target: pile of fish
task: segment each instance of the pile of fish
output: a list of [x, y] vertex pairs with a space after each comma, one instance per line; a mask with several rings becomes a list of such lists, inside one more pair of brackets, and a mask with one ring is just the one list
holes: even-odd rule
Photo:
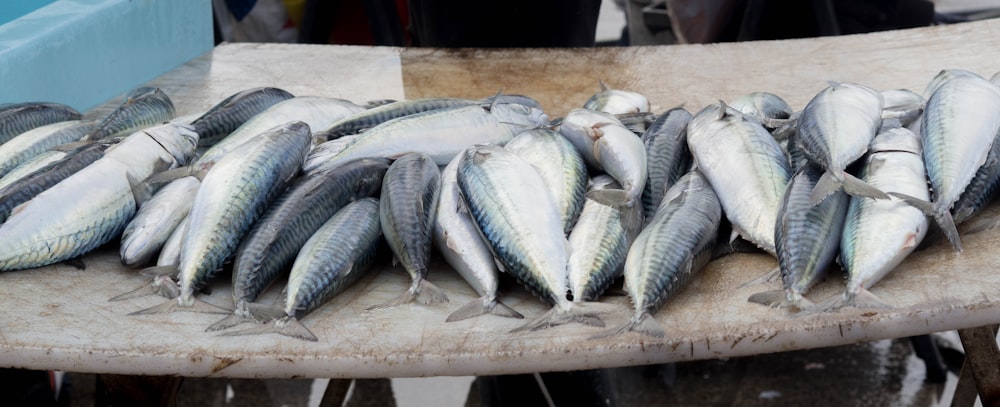
[[[111, 300], [158, 294], [165, 302], [134, 314], [157, 314], [182, 310], [226, 314], [207, 329], [231, 336], [274, 332], [311, 341], [319, 340], [300, 320], [364, 277], [378, 257], [393, 256], [413, 282], [397, 299], [372, 307], [372, 312], [412, 302], [448, 308], [448, 293], [429, 281], [430, 258], [438, 253], [480, 296], [452, 311], [447, 322], [487, 315], [525, 318], [501, 301], [500, 280], [506, 273], [552, 308], [513, 330], [535, 330], [573, 322], [603, 327], [602, 315], [624, 310], [599, 300], [621, 279], [633, 306], [632, 317], [622, 326], [594, 333], [598, 337], [634, 331], [661, 338], [666, 334], [653, 315], [715, 256], [725, 255], [744, 241], [776, 258], [775, 270], [747, 284], [767, 284], [779, 276], [783, 287], [753, 294], [750, 301], [806, 313], [830, 311], [846, 306], [891, 307], [868, 290], [919, 246], [933, 224], [958, 252], [962, 242], [955, 225], [969, 219], [994, 198], [1000, 178], [1000, 74], [990, 80], [963, 70], [945, 70], [931, 80], [923, 95], [907, 90], [877, 90], [855, 83], [831, 83], [798, 112], [773, 93], [760, 92], [706, 106], [693, 114], [680, 106], [655, 115], [647, 98], [636, 92], [605, 88], [563, 117], [550, 119], [536, 100], [526, 96], [501, 94], [481, 99], [427, 98], [360, 105], [344, 99], [294, 95], [277, 88], [253, 88], [229, 96], [197, 119], [177, 118], [169, 97], [156, 88], [137, 88], [105, 119], [91, 122], [69, 107], [48, 102], [0, 106], [0, 270], [12, 271], [72, 260], [110, 242], [119, 242], [121, 262], [148, 275], [148, 284]], [[806, 295], [837, 262], [849, 276], [842, 295], [813, 302]], [[224, 268], [232, 268], [232, 307], [213, 304], [198, 298]], [[283, 285], [281, 304], [263, 304], [258, 298], [272, 285]]]

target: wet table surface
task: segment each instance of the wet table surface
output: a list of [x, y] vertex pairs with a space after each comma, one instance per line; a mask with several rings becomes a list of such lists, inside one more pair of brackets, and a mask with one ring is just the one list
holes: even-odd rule
[[[0, 275], [0, 294], [6, 304], [0, 311], [0, 366], [121, 374], [250, 377], [321, 377], [346, 378], [500, 374], [597, 368], [727, 357], [838, 345], [1000, 323], [1000, 275], [996, 271], [1000, 228], [963, 234], [964, 252], [956, 253], [944, 242], [937, 242], [912, 255], [872, 291], [896, 308], [885, 310], [845, 309], [839, 312], [792, 318], [787, 312], [746, 302], [750, 293], [778, 288], [779, 283], [739, 287], [777, 266], [775, 259], [765, 254], [735, 254], [715, 260], [654, 316], [668, 332], [662, 340], [633, 333], [590, 340], [605, 329], [572, 324], [533, 332], [508, 333], [525, 321], [487, 316], [446, 324], [445, 317], [475, 297], [472, 289], [437, 257], [428, 279], [443, 288], [452, 301], [437, 305], [410, 305], [365, 311], [402, 293], [410, 278], [386, 259], [348, 291], [302, 320], [320, 339], [314, 343], [275, 334], [224, 338], [204, 329], [222, 316], [192, 313], [132, 316], [126, 314], [161, 303], [163, 298], [149, 296], [111, 303], [108, 298], [143, 284], [148, 278], [120, 265], [114, 243], [84, 257], [85, 271], [63, 264]], [[650, 98], [655, 113], [682, 104], [691, 111], [753, 91], [773, 91], [798, 110], [829, 81], [852, 81], [880, 89], [905, 88], [920, 92], [941, 68], [962, 68], [988, 76], [1000, 69], [999, 20], [835, 38], [730, 44], [586, 49], [451, 50], [271, 44], [226, 44], [150, 82], [172, 96], [179, 115], [198, 114], [234, 92], [256, 86], [278, 86], [295, 94], [338, 97], [357, 101], [437, 96], [484, 97], [501, 91], [534, 96], [554, 118], [581, 104], [605, 82], [611, 87], [642, 92]], [[514, 283], [504, 284], [501, 300], [531, 319], [548, 308]], [[609, 328], [624, 323], [631, 313], [627, 296], [601, 299], [621, 309], [602, 316]], [[841, 293], [845, 280], [836, 273], [811, 291], [813, 301]], [[232, 306], [226, 276], [221, 276], [206, 301]], [[993, 206], [969, 227], [987, 224], [1000, 210]], [[95, 118], [113, 108], [115, 100], [87, 114]], [[267, 294], [270, 301], [278, 297], [277, 288]]]

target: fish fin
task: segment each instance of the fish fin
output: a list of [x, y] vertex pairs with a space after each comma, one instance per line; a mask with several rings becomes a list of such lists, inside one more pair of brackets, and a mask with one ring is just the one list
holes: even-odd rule
[[170, 300], [159, 305], [131, 313], [128, 315], [137, 315], [160, 314], [170, 313], [180, 311], [185, 311], [203, 313], [227, 314], [233, 312], [233, 310], [212, 304], [198, 299], [194, 299], [190, 306], [182, 306], [178, 300]]
[[425, 279], [421, 279], [418, 284], [414, 299], [417, 303], [426, 305], [449, 302], [448, 298], [444, 291], [434, 284]]
[[586, 197], [599, 203], [613, 207], [629, 207], [631, 203], [628, 199], [628, 192], [622, 189], [603, 189], [601, 190], [594, 190], [586, 192]]
[[252, 319], [259, 322], [266, 322], [280, 319], [288, 315], [281, 307], [273, 305], [261, 304], [253, 302], [248, 303], [246, 303], [247, 311]]
[[857, 196], [866, 197], [874, 199], [889, 199], [889, 195], [879, 189], [872, 186], [860, 179], [848, 173], [844, 172], [843, 174], [843, 188], [846, 193], [852, 196]]
[[111, 298], [108, 302], [118, 301], [150, 295], [158, 295], [170, 299], [176, 298], [180, 293], [179, 286], [170, 277], [164, 276], [156, 276], [147, 283], [135, 289]]
[[810, 194], [810, 204], [814, 206], [818, 204], [837, 191], [843, 189], [843, 180], [836, 177], [835, 173], [826, 170], [817, 182]]
[[658, 338], [664, 338], [666, 334], [662, 326], [654, 319], [650, 313], [645, 312], [640, 315], [633, 317], [623, 325], [596, 335], [590, 337], [589, 339], [597, 339], [619, 335], [628, 332], [637, 332], [646, 335]]
[[868, 309], [891, 309], [895, 307], [885, 302], [877, 296], [865, 288], [861, 288], [858, 293], [854, 297], [853, 306], [857, 308]]
[[946, 208], [918, 198], [905, 194], [890, 191], [890, 195], [901, 199], [908, 204], [920, 210], [926, 215], [934, 219], [936, 223], [952, 245], [955, 251], [962, 252], [961, 240], [950, 211]]
[[[555, 306], [553, 308], [523, 325], [510, 331], [512, 333], [527, 331], [533, 331], [575, 322], [591, 326], [604, 327], [605, 325], [603, 321], [597, 314], [609, 311], [602, 311], [600, 307], [611, 305], [591, 302], [586, 303], [574, 302], [567, 307]], [[618, 310], [619, 306], [612, 306], [614, 310]]]
[[125, 175], [133, 196], [134, 202], [137, 208], [150, 199], [154, 193], [156, 186], [150, 183], [145, 183], [138, 179], [133, 175], [126, 171]]
[[133, 312], [127, 315], [142, 315], [163, 314], [175, 312], [180, 306], [177, 300], [169, 300], [165, 302], [158, 305], [137, 311]]
[[449, 315], [445, 322], [453, 322], [487, 314], [491, 314], [503, 317], [522, 319], [523, 315], [495, 299], [490, 299], [484, 296], [468, 303]]
[[221, 320], [207, 327], [205, 331], [208, 332], [217, 331], [227, 329], [238, 325], [245, 322], [251, 322], [252, 320], [239, 316], [234, 313], [228, 315]]
[[[185, 166], [159, 172], [152, 175], [146, 179], [146, 183], [153, 184], [167, 183], [188, 176], [197, 176], [194, 167], [188, 166]], [[203, 179], [203, 175], [197, 178]]]
[[845, 307], [852, 307], [866, 309], [891, 309], [895, 307], [883, 301], [868, 290], [862, 287], [857, 294], [851, 295], [846, 293], [833, 296], [816, 304], [813, 308], [804, 310], [794, 316], [798, 317], [813, 314], [819, 312], [835, 312]]
[[176, 265], [169, 265], [167, 266], [158, 266], [148, 267], [141, 270], [140, 274], [147, 276], [166, 276], [175, 277], [179, 275], [179, 270]]
[[266, 323], [280, 319], [288, 315], [280, 307], [249, 302], [241, 302], [233, 313], [220, 320], [207, 328], [206, 332], [226, 329], [245, 322], [252, 323]]
[[766, 291], [752, 294], [747, 301], [775, 308], [788, 308], [800, 310], [808, 310], [814, 308], [815, 304], [806, 298], [800, 295], [791, 295], [792, 299], [784, 290], [775, 290], [771, 291]]
[[604, 80], [599, 79], [599, 85], [602, 92], [608, 90], [608, 88], [605, 82], [602, 81]]
[[308, 341], [317, 342], [318, 338], [304, 325], [294, 317], [286, 316], [287, 317], [267, 323], [242, 330], [221, 333], [220, 336], [237, 336], [275, 333]]
[[736, 288], [744, 288], [753, 285], [768, 283], [774, 280], [775, 278], [780, 276], [780, 267], [775, 267], [763, 275], [748, 281], [744, 283]]
[[996, 228], [1000, 225], [1000, 217], [985, 217], [981, 216], [972, 218], [966, 214], [968, 221], [963, 223], [963, 227], [962, 234], [973, 234], [978, 233]]
[[91, 144], [96, 143], [96, 141], [75, 141], [57, 145], [49, 148], [49, 151], [63, 152], [67, 153], [72, 152], [77, 149], [85, 146]]

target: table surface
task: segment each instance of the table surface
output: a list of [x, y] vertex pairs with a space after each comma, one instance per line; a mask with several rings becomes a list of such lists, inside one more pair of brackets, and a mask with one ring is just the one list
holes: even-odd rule
[[[915, 253], [872, 290], [896, 308], [878, 311], [854, 309], [794, 318], [784, 311], [746, 302], [750, 294], [780, 285], [739, 286], [777, 266], [774, 258], [764, 254], [733, 254], [712, 262], [655, 316], [668, 332], [662, 340], [633, 333], [599, 339], [588, 338], [604, 329], [572, 324], [534, 332], [508, 333], [524, 321], [487, 316], [446, 324], [446, 316], [475, 297], [471, 288], [438, 258], [428, 278], [445, 290], [452, 302], [438, 305], [409, 305], [371, 311], [365, 309], [399, 295], [410, 282], [402, 268], [383, 263], [349, 290], [302, 320], [320, 339], [314, 343], [274, 334], [225, 338], [203, 330], [222, 316], [191, 313], [133, 316], [127, 314], [164, 301], [151, 296], [110, 303], [107, 299], [144, 283], [147, 278], [119, 265], [116, 243], [84, 257], [85, 271], [62, 264], [0, 275], [0, 296], [6, 302], [0, 313], [0, 366], [102, 373], [245, 377], [319, 377], [346, 378], [500, 374], [585, 369], [727, 357], [837, 345], [1000, 323], [1000, 276], [995, 270], [1000, 229], [963, 234], [964, 252], [956, 253], [942, 241]], [[650, 97], [656, 112], [681, 104], [694, 112], [707, 104], [759, 90], [779, 94], [798, 110], [829, 81], [851, 81], [881, 89], [904, 88], [920, 92], [941, 68], [962, 68], [988, 76], [999, 70], [1000, 20], [987, 21], [844, 37], [749, 43], [621, 48], [461, 50], [269, 44], [226, 44], [150, 82], [172, 97], [180, 115], [196, 114], [239, 90], [256, 86], [278, 86], [295, 94], [339, 97], [356, 101], [442, 96], [483, 97], [502, 91], [535, 96], [553, 117], [582, 104], [598, 88], [599, 79], [615, 88], [639, 91]], [[546, 311], [546, 306], [515, 284], [503, 286], [502, 300], [529, 318]], [[602, 316], [609, 327], [624, 323], [631, 313], [627, 296], [602, 299], [622, 309]], [[845, 281], [836, 275], [814, 288], [809, 297], [816, 300], [840, 293]], [[219, 304], [232, 304], [224, 276], [206, 300]], [[115, 100], [87, 114], [95, 118], [113, 107]], [[978, 223], [998, 215], [1000, 209], [991, 206]]]

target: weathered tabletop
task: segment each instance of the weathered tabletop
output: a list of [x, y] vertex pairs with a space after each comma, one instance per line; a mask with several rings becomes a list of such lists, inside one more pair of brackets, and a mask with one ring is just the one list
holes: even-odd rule
[[[203, 330], [221, 316], [189, 313], [137, 316], [126, 314], [164, 301], [156, 296], [109, 303], [107, 299], [142, 284], [147, 278], [118, 265], [116, 244], [84, 258], [86, 271], [64, 265], [0, 274], [0, 366], [127, 374], [250, 377], [340, 377], [345, 378], [499, 374], [595, 368], [736, 356], [844, 344], [1000, 323], [1000, 276], [993, 265], [999, 261], [1000, 228], [963, 236], [964, 253], [956, 253], [941, 242], [915, 253], [872, 291], [897, 308], [877, 311], [849, 309], [834, 313], [792, 319], [786, 312], [746, 302], [749, 294], [779, 285], [738, 287], [776, 266], [776, 260], [764, 254], [736, 254], [715, 261], [655, 316], [668, 331], [667, 338], [656, 339], [633, 333], [597, 340], [587, 338], [604, 330], [575, 324], [519, 334], [507, 333], [524, 321], [488, 316], [446, 324], [446, 316], [473, 298], [472, 289], [438, 259], [428, 279], [445, 289], [452, 302], [433, 306], [409, 305], [373, 311], [364, 310], [400, 294], [410, 281], [403, 271], [385, 262], [350, 290], [302, 320], [320, 339], [316, 343], [275, 335], [221, 337]], [[235, 91], [256, 86], [278, 86], [298, 95], [334, 96], [358, 101], [436, 96], [485, 97], [501, 90], [535, 96], [553, 117], [581, 104], [598, 89], [598, 79], [616, 88], [640, 91], [651, 99], [657, 112], [683, 103], [692, 112], [719, 99], [730, 100], [749, 91], [767, 90], [781, 95], [798, 110], [830, 80], [857, 82], [881, 89], [908, 88], [919, 92], [941, 68], [963, 68], [988, 76], [1000, 69], [1000, 20], [855, 36], [787, 41], [708, 45], [583, 49], [505, 50], [449, 50], [293, 45], [226, 44], [152, 81], [174, 99], [179, 115], [201, 112]], [[504, 286], [503, 301], [531, 318], [547, 308], [516, 285]], [[815, 288], [810, 297], [816, 300], [841, 292], [844, 278], [834, 276]], [[626, 296], [603, 299], [622, 306], [621, 312], [603, 316], [609, 327], [623, 323], [630, 313]], [[231, 305], [226, 282], [221, 280], [207, 301]], [[94, 116], [107, 111], [116, 100], [88, 114]]]

